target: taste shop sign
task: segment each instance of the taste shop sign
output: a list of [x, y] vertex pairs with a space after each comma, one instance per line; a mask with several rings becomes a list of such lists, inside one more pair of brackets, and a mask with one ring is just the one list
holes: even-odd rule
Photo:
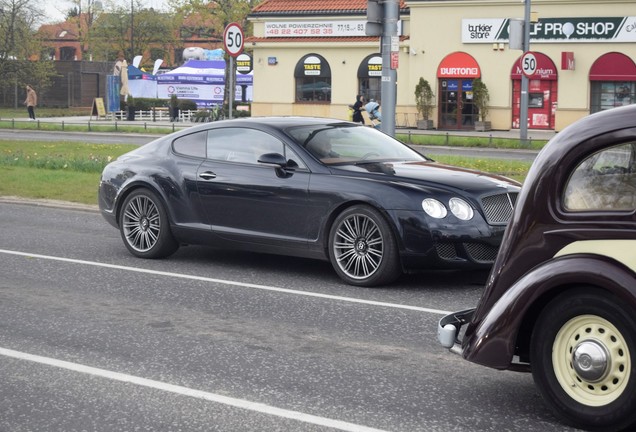
[[[573, 18], [550, 18], [540, 19], [535, 23], [531, 23], [530, 38], [530, 43], [574, 43], [615, 42], [632, 43], [636, 42], [636, 16], [629, 16], [625, 17], [595, 17]], [[494, 43], [507, 42], [509, 38], [509, 29], [510, 19], [462, 19], [462, 43]]]

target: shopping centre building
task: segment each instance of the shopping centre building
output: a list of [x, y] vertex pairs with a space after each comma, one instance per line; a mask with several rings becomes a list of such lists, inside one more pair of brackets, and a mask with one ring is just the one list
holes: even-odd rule
[[[399, 53], [392, 59], [392, 67], [397, 69], [396, 127], [414, 127], [418, 118], [415, 102], [414, 90], [421, 76], [429, 82], [435, 94], [434, 125], [441, 130], [469, 130], [474, 128], [474, 118], [467, 118], [465, 109], [472, 104], [472, 82], [480, 77], [489, 90], [490, 99], [488, 119], [493, 129], [504, 130], [519, 128], [522, 69], [521, 64], [522, 50], [510, 49], [508, 42], [510, 21], [524, 18], [525, 2], [497, 0], [400, 0], [398, 29]], [[365, 35], [367, 0], [265, 0], [251, 12], [249, 19], [253, 26], [253, 36], [246, 39], [246, 48], [253, 53], [254, 89], [253, 115], [312, 115], [346, 119], [357, 94], [381, 100], [382, 65], [379, 38]], [[536, 68], [529, 80], [528, 128], [533, 129], [559, 130], [585, 115], [621, 105], [636, 103], [636, 3], [632, 0], [614, 1], [564, 0], [531, 0], [532, 20], [530, 46], [536, 60]]]

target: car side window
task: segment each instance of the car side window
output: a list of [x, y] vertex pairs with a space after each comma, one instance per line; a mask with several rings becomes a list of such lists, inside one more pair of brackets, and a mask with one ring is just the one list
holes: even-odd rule
[[297, 153], [292, 150], [289, 146], [285, 146], [286, 151], [284, 155], [286, 157], [289, 168], [302, 169], [308, 168], [298, 155]]
[[574, 212], [585, 211], [630, 211], [636, 209], [636, 142], [621, 144], [596, 152], [581, 162], [572, 173], [564, 190], [563, 201], [565, 210]]
[[258, 164], [258, 157], [266, 153], [275, 153], [284, 154], [284, 145], [279, 139], [267, 133], [254, 129], [238, 128], [232, 127], [230, 128], [220, 128], [209, 130], [207, 138], [207, 155], [208, 159], [242, 163]]
[[173, 151], [182, 155], [200, 158], [206, 158], [206, 132], [197, 132], [177, 138], [173, 141], [172, 145]]

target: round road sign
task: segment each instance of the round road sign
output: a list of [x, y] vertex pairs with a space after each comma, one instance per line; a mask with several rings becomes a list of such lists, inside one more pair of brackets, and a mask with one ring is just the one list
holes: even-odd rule
[[527, 52], [522, 55], [521, 61], [522, 73], [528, 77], [532, 77], [535, 73], [537, 69], [537, 60], [535, 55], [531, 52]]
[[224, 33], [224, 47], [226, 51], [230, 56], [235, 57], [239, 55], [243, 51], [244, 43], [244, 37], [243, 32], [239, 24], [235, 23], [231, 23], [226, 26]]

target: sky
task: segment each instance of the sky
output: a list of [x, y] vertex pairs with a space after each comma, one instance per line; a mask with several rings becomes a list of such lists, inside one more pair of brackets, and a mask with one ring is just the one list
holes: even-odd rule
[[[67, 12], [77, 4], [77, 1], [64, 0], [50, 1], [46, 0], [44, 3], [45, 18], [43, 23], [48, 24], [64, 21]], [[163, 9], [166, 3], [165, 0], [141, 0], [141, 4], [145, 7], [152, 7], [156, 9]], [[83, 4], [87, 5], [89, 0], [81, 0]], [[105, 3], [109, 0], [101, 2]]]

